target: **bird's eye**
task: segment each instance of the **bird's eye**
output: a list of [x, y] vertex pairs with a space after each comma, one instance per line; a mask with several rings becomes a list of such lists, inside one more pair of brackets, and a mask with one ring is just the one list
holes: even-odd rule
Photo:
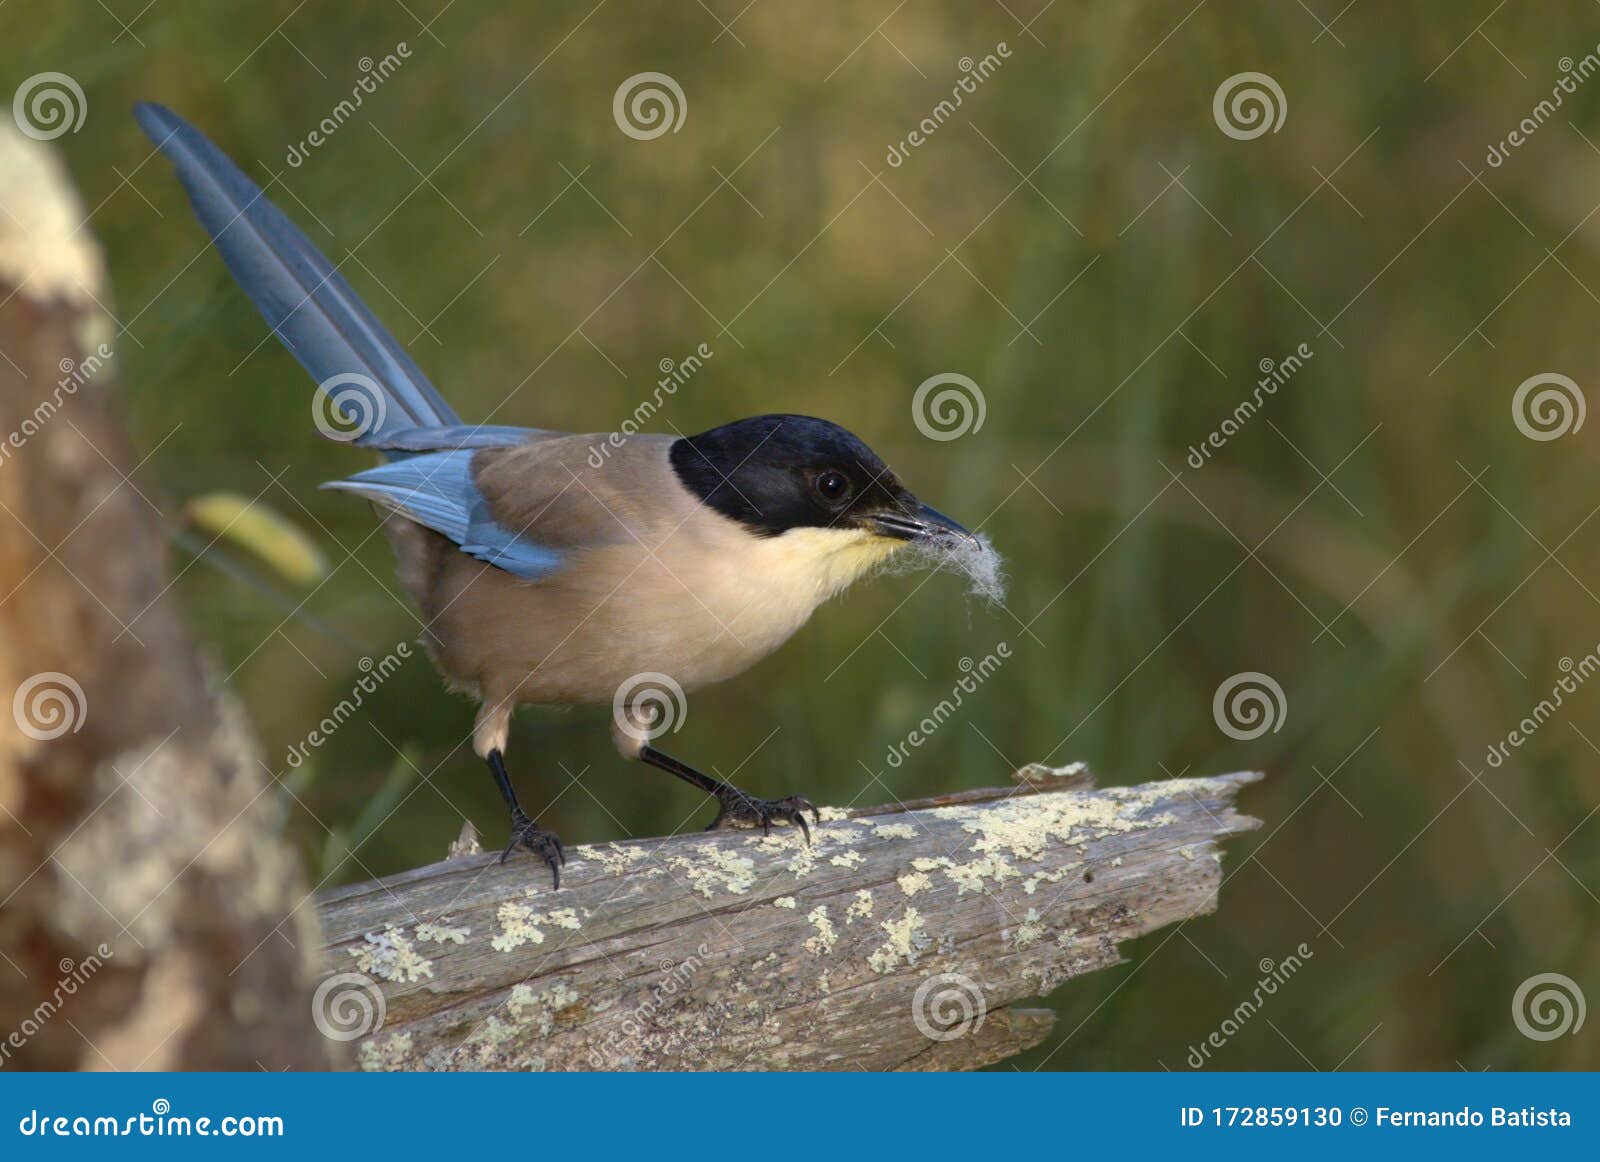
[[837, 503], [845, 499], [850, 491], [849, 482], [843, 474], [836, 471], [827, 471], [820, 474], [814, 482], [816, 490], [823, 499], [830, 503]]

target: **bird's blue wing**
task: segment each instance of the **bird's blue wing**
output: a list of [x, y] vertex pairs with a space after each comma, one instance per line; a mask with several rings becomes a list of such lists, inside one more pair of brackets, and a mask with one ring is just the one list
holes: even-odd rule
[[523, 530], [505, 528], [498, 524], [474, 481], [471, 469], [474, 448], [411, 455], [376, 467], [322, 487], [359, 494], [451, 539], [462, 551], [523, 579], [537, 580], [561, 566], [562, 554], [523, 537]]
[[386, 452], [411, 453], [495, 447], [519, 444], [544, 434], [539, 430], [511, 426], [459, 424], [445, 427], [410, 428], [363, 440], [363, 444]]
[[380, 420], [353, 443], [381, 445], [385, 438], [410, 427], [440, 428], [460, 424], [459, 418], [400, 345], [356, 295], [348, 283], [303, 234], [232, 161], [195, 128], [163, 106], [141, 102], [134, 110], [142, 129], [173, 164], [197, 214], [234, 277], [256, 305], [276, 335], [320, 385], [342, 376], [346, 393], [336, 405], [353, 424], [360, 401], [349, 399], [350, 377], [365, 377], [381, 394]]

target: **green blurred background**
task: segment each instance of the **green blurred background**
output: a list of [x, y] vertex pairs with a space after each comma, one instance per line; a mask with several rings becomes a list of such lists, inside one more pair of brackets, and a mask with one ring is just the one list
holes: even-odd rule
[[[304, 529], [335, 566], [323, 584], [269, 593], [175, 547], [182, 601], [227, 683], [249, 707], [273, 769], [375, 660], [417, 632], [367, 507], [316, 488], [367, 460], [316, 436], [309, 382], [236, 289], [127, 111], [137, 98], [169, 103], [240, 161], [342, 269], [465, 417], [581, 431], [614, 429], [652, 391], [660, 364], [708, 343], [715, 355], [664, 407], [656, 424], [688, 433], [763, 410], [820, 413], [862, 434], [930, 502], [992, 535], [1013, 578], [1005, 611], [966, 602], [955, 579], [885, 578], [846, 595], [749, 676], [695, 696], [674, 749], [759, 791], [863, 803], [999, 783], [1021, 762], [1087, 760], [1106, 784], [1261, 767], [1269, 777], [1242, 800], [1264, 829], [1228, 842], [1220, 913], [1129, 945], [1130, 963], [1059, 989], [1057, 1034], [1019, 1067], [1173, 1069], [1254, 988], [1259, 963], [1310, 946], [1308, 966], [1214, 1057], [1215, 1068], [1544, 1068], [1600, 1065], [1595, 1026], [1543, 1043], [1517, 1032], [1511, 998], [1525, 978], [1558, 971], [1600, 998], [1599, 689], [1583, 689], [1498, 770], [1484, 756], [1600, 638], [1599, 423], [1545, 443], [1513, 424], [1512, 393], [1538, 372], [1600, 382], [1600, 80], [1587, 81], [1498, 168], [1485, 156], [1600, 40], [1600, 8], [1576, 1], [1489, 6], [1241, 3], [602, 3], [99, 4], [13, 0], [0, 9], [5, 91], [41, 70], [68, 72], [88, 94], [87, 123], [60, 140], [113, 272], [120, 384], [147, 491], [172, 511], [216, 489], [255, 495]], [[439, 858], [467, 816], [500, 843], [504, 809], [466, 742], [473, 712], [419, 659], [408, 664], [286, 784], [287, 816], [317, 882], [363, 879]], [[597, 709], [520, 714], [510, 749], [518, 787], [570, 845], [703, 826], [711, 810], [672, 779], [622, 763]], [[674, 77], [688, 104], [680, 131], [643, 142], [618, 131], [611, 99], [625, 78], [648, 70]], [[911, 423], [912, 392], [945, 371], [971, 375], [987, 400], [982, 429], [939, 443]], [[1280, 730], [1237, 742], [1212, 719], [1214, 691], [1239, 671], [1270, 673], [1287, 696]], [[1217, 86], [1247, 70], [1270, 74], [1288, 105], [1278, 132], [1236, 141], [1212, 117]], [[910, 763], [888, 768], [887, 752], [1000, 639], [1016, 655]], [[1305, 342], [1314, 356], [1202, 469], [1184, 461], [1275, 361]], [[297, 169], [285, 156], [400, 41], [411, 56]], [[885, 156], [1000, 41], [1011, 55], [900, 167]]]

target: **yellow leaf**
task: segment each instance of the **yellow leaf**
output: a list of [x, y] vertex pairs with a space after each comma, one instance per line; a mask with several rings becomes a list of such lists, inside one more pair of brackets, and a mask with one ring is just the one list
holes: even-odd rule
[[287, 581], [302, 586], [313, 584], [327, 574], [327, 562], [317, 547], [301, 529], [270, 506], [235, 493], [220, 491], [196, 497], [185, 506], [184, 515], [187, 523], [199, 530], [248, 550]]

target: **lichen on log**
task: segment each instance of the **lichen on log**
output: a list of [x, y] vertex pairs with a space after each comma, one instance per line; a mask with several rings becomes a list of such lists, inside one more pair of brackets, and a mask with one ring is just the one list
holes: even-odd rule
[[[1122, 942], [1217, 908], [1222, 838], [1258, 826], [1233, 808], [1238, 789], [1260, 777], [1252, 772], [1093, 790], [1082, 768], [1032, 768], [1017, 773], [1017, 786], [853, 811], [826, 809], [809, 846], [795, 830], [708, 833], [571, 848], [558, 892], [535, 860], [474, 854], [323, 894], [318, 905], [328, 943], [328, 980], [363, 993], [368, 1028], [357, 1028], [359, 1062], [368, 1069], [620, 1069], [657, 1070], [974, 1068], [1016, 1054], [1050, 1034], [1052, 1014], [1017, 1002], [1047, 995], [1073, 978], [1120, 962]], [[318, 999], [330, 1005], [340, 998], [332, 985]]]

